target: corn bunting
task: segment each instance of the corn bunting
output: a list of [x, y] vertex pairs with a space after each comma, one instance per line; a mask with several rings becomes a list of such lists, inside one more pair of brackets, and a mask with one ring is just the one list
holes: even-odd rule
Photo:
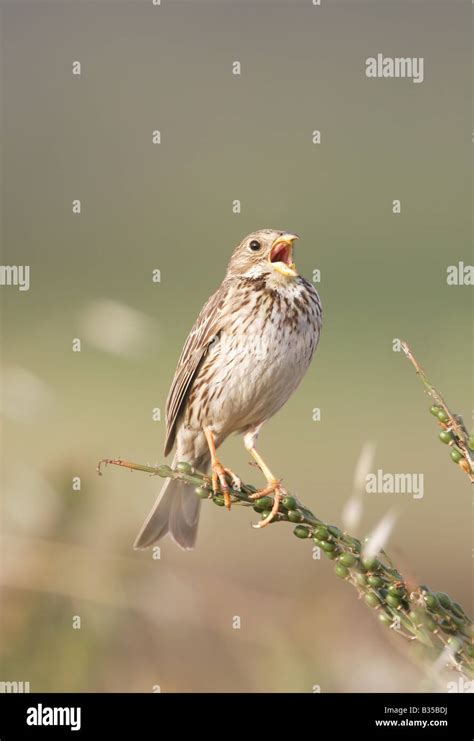
[[[256, 440], [262, 425], [284, 405], [305, 374], [317, 344], [322, 324], [322, 308], [318, 294], [313, 285], [297, 273], [293, 260], [293, 245], [297, 235], [274, 229], [262, 229], [247, 236], [234, 250], [223, 282], [203, 307], [187, 339], [179, 359], [166, 404], [166, 431], [165, 456], [177, 445], [173, 463], [185, 460], [198, 470], [204, 471], [211, 467], [213, 490], [222, 492], [226, 506], [230, 508], [228, 476], [234, 489], [240, 486], [238, 478], [219, 461], [216, 450], [231, 433], [242, 433], [245, 446], [265, 476], [267, 485], [252, 496], [256, 499], [267, 494], [273, 494], [273, 510], [258, 526], [265, 526], [276, 514], [281, 496], [281, 485], [256, 450]], [[190, 486], [181, 481], [168, 479], [135, 542], [135, 548], [146, 548], [167, 534], [183, 549], [192, 549], [195, 544], [201, 501]]]

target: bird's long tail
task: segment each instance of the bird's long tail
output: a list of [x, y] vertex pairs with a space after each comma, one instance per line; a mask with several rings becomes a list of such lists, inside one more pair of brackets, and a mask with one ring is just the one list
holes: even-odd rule
[[[145, 549], [164, 537], [168, 532], [176, 544], [183, 549], [188, 550], [195, 548], [201, 501], [190, 485], [180, 480], [168, 479], [164, 484], [154, 505], [135, 541], [134, 549]], [[209, 459], [200, 458], [199, 460], [187, 461], [201, 472], [207, 470]], [[171, 466], [174, 466], [178, 460], [176, 455]]]

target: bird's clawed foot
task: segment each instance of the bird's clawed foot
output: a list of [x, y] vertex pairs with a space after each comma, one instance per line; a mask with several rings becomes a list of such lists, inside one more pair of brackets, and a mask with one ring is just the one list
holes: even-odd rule
[[273, 505], [271, 510], [267, 517], [252, 527], [260, 529], [268, 525], [275, 517], [278, 512], [280, 502], [284, 495], [280, 480], [272, 479], [264, 489], [259, 490], [250, 496], [249, 499], [253, 500], [257, 500], [269, 495], [273, 494]]
[[224, 467], [217, 458], [215, 441], [213, 432], [209, 427], [204, 427], [203, 429], [208, 445], [211, 457], [212, 484], [212, 488], [214, 495], [219, 493], [219, 486], [224, 499], [225, 506], [229, 511], [231, 508], [231, 502], [229, 486], [226, 476], [230, 479], [232, 488], [238, 491], [241, 489], [241, 480], [229, 469]]
[[240, 493], [241, 489], [242, 483], [240, 478], [230, 469], [225, 467], [224, 470], [230, 480], [232, 488]]
[[232, 488], [238, 491], [241, 489], [241, 479], [233, 473], [230, 469], [223, 466], [218, 460], [214, 460], [211, 464], [212, 476], [212, 488], [214, 495], [219, 493], [219, 487], [224, 499], [225, 506], [229, 511], [231, 508], [231, 501], [228, 480], [227, 482], [227, 477], [230, 479]]

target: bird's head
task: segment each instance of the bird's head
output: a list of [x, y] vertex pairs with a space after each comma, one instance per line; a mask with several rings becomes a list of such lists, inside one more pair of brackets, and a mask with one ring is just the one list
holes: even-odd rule
[[274, 229], [261, 229], [250, 234], [244, 238], [234, 251], [228, 266], [227, 276], [243, 276], [251, 278], [272, 275], [279, 276], [282, 280], [286, 279], [290, 280], [298, 276], [293, 260], [293, 241], [299, 238], [296, 234]]

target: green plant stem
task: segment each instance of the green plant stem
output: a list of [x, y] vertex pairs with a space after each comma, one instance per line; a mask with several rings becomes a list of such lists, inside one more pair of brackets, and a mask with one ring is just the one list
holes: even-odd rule
[[468, 443], [469, 435], [461, 416], [451, 412], [443, 397], [431, 383], [428, 378], [426, 373], [415, 358], [408, 344], [402, 340], [401, 345], [402, 350], [415, 369], [428, 394], [433, 400], [438, 408], [443, 411], [446, 417], [445, 421], [439, 421], [439, 426], [444, 430], [451, 432], [453, 437], [450, 446], [461, 454], [461, 457], [458, 464], [463, 471], [468, 475], [471, 483], [474, 483], [474, 462], [473, 455]]
[[[393, 563], [383, 552], [376, 558], [365, 559], [363, 555], [364, 543], [335, 526], [326, 524], [294, 497], [286, 497], [280, 504], [278, 513], [271, 523], [288, 522], [295, 524], [294, 533], [299, 539], [312, 541], [328, 559], [335, 561], [335, 573], [354, 587], [365, 602], [378, 616], [380, 621], [400, 635], [423, 644], [433, 661], [449, 646], [451, 650], [447, 659], [452, 667], [469, 678], [474, 676], [474, 652], [472, 646], [472, 622], [460, 605], [452, 601], [446, 594], [432, 591], [425, 585], [414, 585], [397, 570]], [[118, 459], [104, 459], [98, 463], [98, 474], [102, 473], [102, 466], [114, 465], [166, 478], [179, 479], [195, 487], [196, 495], [210, 500], [223, 508], [224, 504], [222, 493], [213, 493], [210, 477], [194, 469], [187, 463], [180, 463], [173, 469], [166, 465], [155, 466], [138, 464]], [[253, 507], [264, 519], [268, 514], [268, 497], [261, 502], [250, 499], [250, 495], [256, 491], [255, 487], [243, 484], [240, 491], [233, 489], [230, 481], [230, 495], [233, 504]]]

